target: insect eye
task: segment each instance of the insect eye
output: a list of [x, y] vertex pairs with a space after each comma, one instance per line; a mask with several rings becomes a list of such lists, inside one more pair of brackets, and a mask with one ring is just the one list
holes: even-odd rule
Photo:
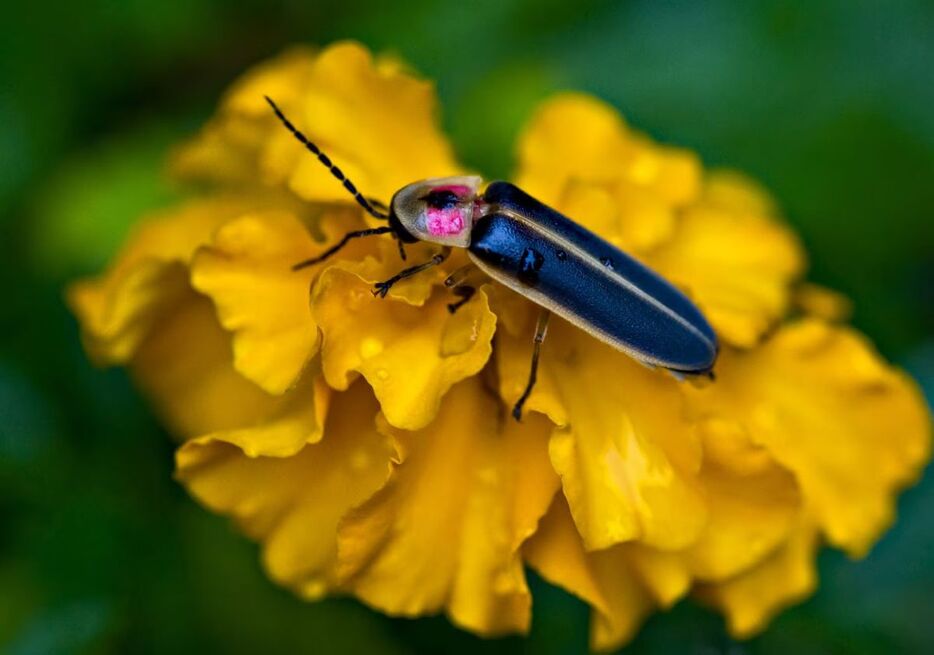
[[448, 209], [452, 208], [459, 202], [459, 196], [452, 191], [446, 190], [437, 190], [431, 191], [423, 198], [427, 203], [429, 207], [436, 209]]

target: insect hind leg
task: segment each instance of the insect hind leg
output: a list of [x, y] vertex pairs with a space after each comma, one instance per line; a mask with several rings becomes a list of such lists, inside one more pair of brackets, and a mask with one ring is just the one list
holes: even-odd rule
[[522, 394], [514, 405], [512, 412], [513, 418], [517, 421], [521, 421], [522, 409], [524, 405], [531, 393], [537, 380], [537, 371], [541, 347], [547, 334], [548, 323], [552, 312], [544, 309], [539, 316], [536, 326], [536, 330], [533, 342], [533, 349], [528, 382]]

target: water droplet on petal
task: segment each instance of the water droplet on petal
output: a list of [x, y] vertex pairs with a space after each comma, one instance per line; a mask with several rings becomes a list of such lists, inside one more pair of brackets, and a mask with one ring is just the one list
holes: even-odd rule
[[377, 379], [384, 381], [388, 380], [390, 377], [390, 372], [383, 368], [379, 368], [381, 369], [377, 369], [376, 374]]
[[370, 359], [380, 354], [383, 350], [384, 346], [382, 341], [373, 337], [366, 337], [361, 341], [359, 349], [360, 356], [364, 359]]
[[351, 454], [349, 462], [352, 469], [359, 471], [364, 470], [368, 465], [370, 461], [370, 457], [366, 450], [362, 449], [358, 449]]
[[363, 304], [367, 299], [366, 295], [361, 289], [352, 289], [347, 295], [347, 301], [346, 305], [347, 309], [354, 311], [360, 309]]

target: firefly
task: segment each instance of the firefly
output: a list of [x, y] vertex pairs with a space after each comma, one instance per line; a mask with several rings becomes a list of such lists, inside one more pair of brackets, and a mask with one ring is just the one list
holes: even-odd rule
[[334, 162], [289, 121], [273, 100], [265, 98], [284, 127], [316, 157], [370, 216], [388, 223], [384, 226], [348, 232], [334, 245], [316, 257], [292, 265], [294, 271], [322, 262], [354, 239], [389, 234], [397, 241], [401, 259], [406, 260], [404, 245], [424, 241], [441, 247], [429, 260], [407, 268], [374, 286], [373, 294], [382, 298], [400, 281], [444, 263], [454, 248], [466, 249], [470, 264], [453, 272], [444, 282], [457, 300], [447, 306], [453, 314], [476, 293], [475, 273], [479, 272], [534, 302], [541, 310], [536, 324], [528, 381], [511, 414], [520, 421], [524, 405], [536, 383], [539, 357], [552, 313], [648, 367], [666, 369], [678, 378], [705, 375], [711, 378], [719, 349], [717, 337], [703, 313], [675, 286], [625, 252], [508, 182], [495, 180], [484, 186], [479, 176], [459, 176], [427, 179], [406, 185], [395, 193], [388, 206], [363, 195]]

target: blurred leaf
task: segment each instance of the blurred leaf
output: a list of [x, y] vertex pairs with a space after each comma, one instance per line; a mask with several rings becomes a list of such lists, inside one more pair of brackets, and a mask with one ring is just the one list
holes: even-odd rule
[[181, 139], [182, 131], [175, 125], [149, 122], [141, 125], [131, 133], [115, 136], [72, 159], [38, 192], [34, 223], [31, 230], [34, 263], [45, 277], [58, 280], [102, 270], [125, 238], [130, 228], [146, 212], [154, 208], [167, 205], [175, 198], [163, 175], [164, 162], [169, 148]]
[[34, 459], [49, 446], [50, 441], [58, 430], [55, 407], [33, 387], [28, 378], [17, 373], [0, 360], [0, 480], [9, 468], [20, 466]]
[[21, 655], [76, 654], [88, 652], [95, 642], [101, 642], [112, 619], [112, 612], [106, 603], [98, 600], [88, 599], [42, 613], [34, 619], [8, 647], [8, 654], [13, 655]]
[[469, 166], [476, 166], [487, 179], [504, 179], [511, 175], [515, 159], [514, 147], [521, 127], [529, 118], [534, 108], [556, 86], [552, 75], [541, 65], [530, 61], [518, 62], [498, 68], [478, 78], [451, 112], [451, 137], [459, 147], [459, 155]]

